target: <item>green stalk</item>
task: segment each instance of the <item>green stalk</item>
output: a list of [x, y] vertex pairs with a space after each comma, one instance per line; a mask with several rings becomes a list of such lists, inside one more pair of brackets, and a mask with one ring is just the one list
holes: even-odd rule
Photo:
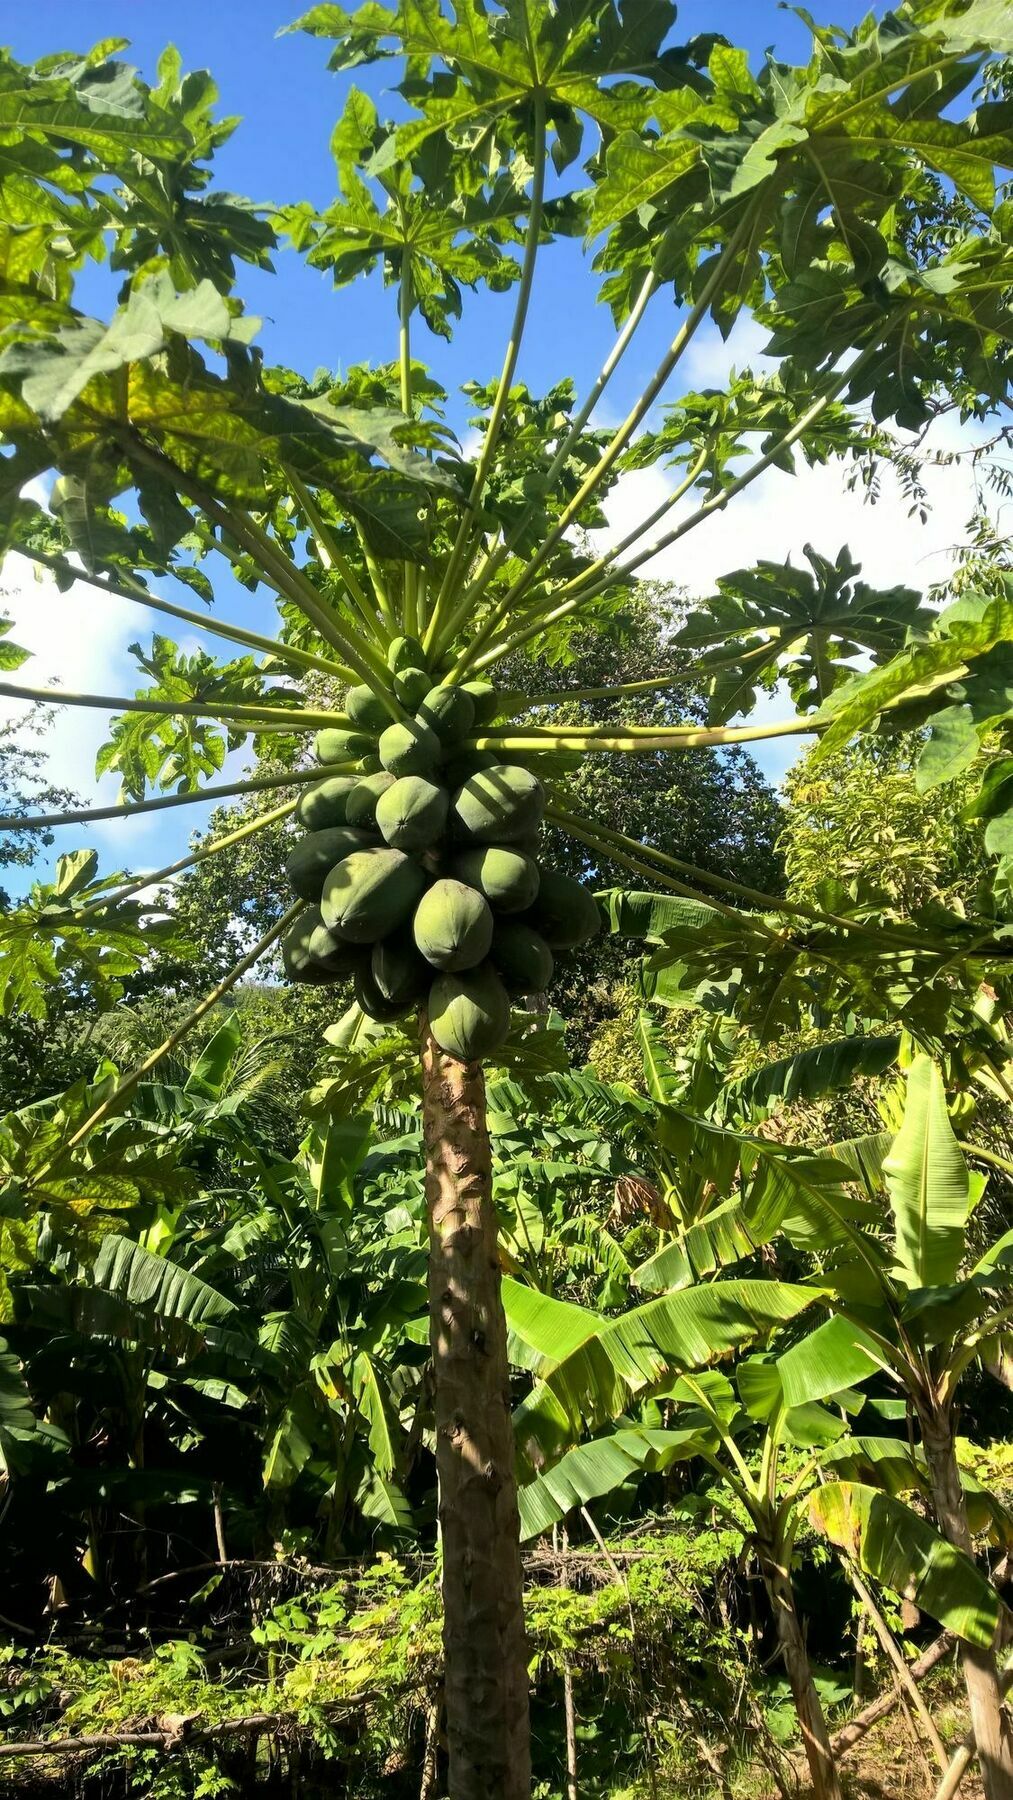
[[355, 764], [349, 760], [308, 769], [299, 769], [278, 774], [247, 778], [241, 781], [188, 792], [162, 795], [139, 801], [87, 808], [69, 809], [59, 813], [23, 818], [13, 815], [0, 818], [0, 830], [41, 831], [61, 828], [65, 826], [133, 816], [153, 811], [234, 797], [268, 789], [315, 782], [329, 776], [354, 772]]
[[120, 712], [135, 712], [184, 717], [209, 718], [249, 725], [251, 732], [294, 730], [334, 726], [347, 727], [350, 722], [338, 713], [216, 701], [207, 703], [163, 701], [100, 695], [84, 695], [58, 689], [36, 688], [21, 684], [0, 681], [0, 697], [58, 706], [66, 705]]
[[253, 835], [270, 824], [278, 822], [295, 810], [299, 800], [292, 800], [272, 809], [173, 863], [153, 872], [142, 874], [111, 895], [84, 908], [72, 912], [72, 921], [76, 925], [119, 905], [144, 887], [158, 885]]
[[382, 619], [391, 637], [398, 635], [398, 623], [392, 607], [386, 582], [381, 566], [370, 546], [364, 529], [355, 521], [355, 529]]
[[731, 235], [701, 293], [648, 384], [546, 539], [530, 559], [476, 636], [475, 647], [479, 648], [509, 615], [512, 606], [530, 584], [532, 578], [614, 466], [674, 370], [707, 314], [751, 221], [747, 210]]
[[559, 750], [642, 753], [660, 750], [681, 750], [757, 741], [793, 735], [810, 734], [823, 728], [809, 718], [753, 727], [695, 727], [663, 728], [654, 734], [643, 728], [621, 728], [613, 733], [604, 727], [590, 730], [559, 728], [554, 733], [531, 731], [489, 732], [467, 740], [467, 748], [522, 752], [552, 749]]
[[883, 935], [879, 928], [823, 912], [818, 909], [755, 889], [730, 879], [710, 873], [661, 851], [652, 845], [640, 842], [610, 828], [569, 814], [551, 805], [546, 812], [546, 818], [577, 835], [582, 831], [593, 830], [599, 841], [598, 847], [608, 854], [610, 843], [629, 853], [649, 858], [660, 866], [686, 876], [696, 886], [706, 886], [733, 895], [761, 909], [801, 918], [809, 922], [832, 927], [880, 940]]
[[232, 534], [257, 561], [267, 580], [304, 613], [321, 636], [344, 656], [363, 682], [375, 688], [395, 719], [399, 716], [386, 688], [387, 670], [371, 644], [362, 638], [350, 637], [340, 628], [304, 574], [297, 567], [292, 559], [249, 514], [235, 512], [217, 499], [200, 481], [186, 473], [161, 452], [153, 449], [137, 434], [129, 434], [129, 448], [162, 474], [169, 474], [180, 490], [190, 496], [221, 529]]
[[[291, 468], [285, 467], [286, 479], [308, 522], [322, 568], [334, 570], [343, 582], [367, 632], [385, 654], [388, 640], [384, 634], [382, 621], [376, 609], [372, 607], [354, 571], [332, 535], [310, 491]], [[354, 680], [354, 671], [348, 673]]]
[[483, 445], [450, 559], [429, 620], [424, 646], [429, 653], [444, 643], [443, 616], [463, 566], [473, 527], [473, 518], [491, 467], [501, 430], [524, 331], [531, 294], [543, 213], [546, 152], [546, 114], [544, 98], [539, 92], [535, 99], [535, 120], [532, 193], [520, 282], [511, 331]]
[[114, 1089], [101, 1104], [97, 1106], [56, 1155], [50, 1159], [34, 1177], [36, 1185], [40, 1184], [50, 1172], [60, 1155], [75, 1148], [134, 1091], [143, 1079], [163, 1058], [174, 1050], [217, 1002], [228, 993], [305, 908], [306, 902], [300, 899], [282, 917], [229, 972], [186, 1018], [154, 1051], [117, 1083]]
[[[619, 543], [605, 552], [577, 576], [557, 590], [543, 590], [542, 594], [535, 597], [535, 606], [524, 608], [523, 617], [518, 623], [536, 623], [542, 608], [554, 606], [566, 594], [604, 569], [636, 541], [638, 537], [658, 523], [691, 489], [706, 463], [708, 451], [705, 447], [686, 476], [646, 519], [639, 524]], [[479, 644], [477, 636], [474, 642], [465, 646], [447, 677], [448, 681], [460, 680], [466, 675]]]
[[[413, 300], [411, 253], [406, 249], [402, 256], [399, 295], [399, 356], [401, 409], [408, 418], [412, 418], [412, 398], [410, 322]], [[403, 565], [403, 621], [405, 634], [418, 637], [418, 619], [415, 566], [407, 559]]]
[[125, 581], [113, 581], [104, 574], [100, 577], [76, 569], [62, 557], [18, 545], [17, 552], [59, 575], [69, 576], [75, 582], [84, 581], [97, 590], [191, 624], [200, 630], [251, 649], [261, 650], [279, 662], [287, 662], [296, 667], [324, 673], [346, 682], [352, 678], [355, 672], [331, 660], [266, 637], [240, 626], [225, 623], [152, 595], [139, 581], [134, 586]]
[[671, 530], [642, 550], [628, 562], [613, 569], [612, 573], [585, 590], [582, 586], [576, 594], [578, 603], [595, 597], [610, 586], [625, 580], [645, 563], [680, 539], [713, 514], [722, 510], [740, 493], [776, 462], [779, 457], [796, 442], [879, 348], [879, 339], [869, 345], [829, 386], [767, 452], [717, 495], [713, 496]]
[[[588, 422], [594, 409], [626, 351], [658, 286], [658, 278], [653, 265], [642, 285], [633, 308], [583, 405], [573, 419], [555, 454], [546, 476], [547, 489], [556, 480], [573, 445]], [[487, 554], [446, 625], [440, 646], [441, 652], [449, 649], [461, 624], [475, 608], [503, 563], [514, 549], [534, 514], [534, 504], [530, 502], [501, 546]]]
[[[700, 897], [697, 891], [664, 870], [653, 867], [638, 857], [630, 855], [602, 841], [593, 826], [583, 827], [571, 822], [565, 828], [567, 832], [598, 853], [634, 874], [681, 897], [699, 901]], [[743, 911], [712, 898], [705, 903], [726, 918], [741, 922]], [[770, 928], [759, 915], [749, 914], [749, 922], [773, 941], [780, 935]]]

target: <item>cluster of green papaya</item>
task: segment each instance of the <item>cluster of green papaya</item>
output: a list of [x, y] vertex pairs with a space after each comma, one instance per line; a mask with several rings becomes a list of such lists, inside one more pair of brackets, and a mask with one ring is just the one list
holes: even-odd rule
[[405, 715], [400, 721], [370, 686], [353, 687], [346, 696], [347, 728], [322, 730], [315, 741], [320, 763], [356, 760], [355, 773], [328, 776], [304, 790], [296, 812], [304, 831], [288, 859], [286, 872], [296, 895], [310, 903], [282, 942], [285, 969], [292, 980], [320, 983], [351, 977], [363, 1012], [386, 1023], [425, 1003], [434, 1037], [446, 1052], [467, 1062], [494, 1053], [508, 1033], [511, 997], [541, 993], [552, 978], [553, 956], [593, 937], [599, 923], [595, 901], [579, 883], [536, 860], [545, 795], [533, 771], [468, 747], [466, 740], [497, 714], [497, 692], [488, 684], [435, 685], [418, 641], [400, 637], [390, 649], [391, 695]]

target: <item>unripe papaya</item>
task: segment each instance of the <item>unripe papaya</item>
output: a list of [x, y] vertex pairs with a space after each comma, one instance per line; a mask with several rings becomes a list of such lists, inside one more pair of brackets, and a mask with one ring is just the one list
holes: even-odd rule
[[370, 828], [375, 827], [377, 804], [384, 793], [394, 784], [396, 777], [380, 769], [358, 780], [347, 801], [346, 816], [350, 824]]
[[426, 670], [414, 667], [408, 667], [394, 676], [393, 683], [395, 695], [407, 710], [414, 712], [432, 688], [432, 679]]
[[508, 1035], [510, 1017], [510, 1002], [505, 988], [492, 966], [485, 962], [477, 968], [462, 974], [444, 974], [434, 981], [429, 993], [428, 1006], [429, 1025], [435, 1040], [442, 1050], [461, 1061], [470, 1062], [494, 1053]]
[[544, 938], [530, 926], [520, 920], [506, 919], [496, 923], [489, 957], [510, 994], [541, 994], [548, 987], [553, 971], [553, 955]]
[[296, 808], [296, 820], [309, 831], [316, 831], [347, 823], [347, 805], [350, 794], [357, 784], [358, 777], [353, 774], [326, 777], [303, 790]]
[[494, 912], [511, 913], [524, 910], [532, 904], [538, 892], [539, 870], [535, 859], [512, 846], [491, 845], [474, 847], [460, 852], [453, 858], [450, 873], [478, 890], [485, 898]]
[[463, 785], [474, 775], [485, 769], [498, 765], [499, 758], [496, 752], [484, 750], [460, 749], [449, 752], [441, 771], [441, 778], [452, 792]]
[[389, 647], [387, 655], [388, 668], [395, 674], [411, 667], [425, 669], [427, 660], [423, 646], [417, 638], [410, 636], [401, 636], [393, 639]]
[[425, 885], [426, 876], [415, 861], [392, 848], [374, 848], [355, 852], [336, 865], [327, 876], [319, 899], [324, 923], [337, 934], [355, 943], [374, 943], [408, 920]]
[[496, 688], [490, 683], [477, 680], [460, 684], [460, 691], [467, 694], [472, 700], [474, 711], [474, 725], [479, 726], [489, 723], [496, 715], [498, 708], [498, 696]]
[[322, 984], [334, 978], [310, 953], [310, 941], [315, 923], [319, 923], [319, 910], [314, 908], [311, 912], [316, 915], [314, 922], [309, 912], [302, 914], [287, 931], [281, 941], [282, 962], [286, 976], [291, 981], [312, 984]]
[[353, 760], [376, 749], [376, 734], [367, 734], [342, 728], [324, 728], [316, 734], [314, 742], [314, 753], [318, 763], [327, 764]]
[[444, 878], [434, 882], [423, 896], [415, 912], [413, 923], [414, 941], [424, 957], [435, 967], [452, 971], [466, 970], [479, 964], [487, 955], [492, 939], [493, 925], [492, 914], [484, 897], [476, 890], [457, 880]]
[[411, 775], [431, 775], [439, 766], [442, 750], [439, 740], [428, 726], [414, 719], [401, 723], [391, 724], [381, 735], [378, 747], [383, 768], [397, 777]]
[[340, 938], [325, 925], [319, 907], [309, 908], [309, 915], [314, 921], [308, 944], [311, 957], [332, 976], [352, 974], [367, 954], [361, 946]]
[[382, 769], [382, 764], [379, 756], [374, 750], [360, 758], [354, 766], [359, 776], [364, 776], [379, 773]]
[[545, 803], [544, 791], [536, 776], [522, 766], [499, 763], [479, 772], [466, 781], [454, 797], [452, 808], [453, 823], [460, 837], [481, 843], [507, 843], [526, 836], [537, 828], [540, 823]]
[[393, 1023], [407, 1011], [407, 1005], [401, 1002], [393, 1003], [386, 999], [377, 986], [369, 966], [364, 966], [357, 971], [355, 979], [355, 998], [361, 1009], [369, 1018], [381, 1023]]
[[445, 747], [453, 746], [467, 736], [473, 725], [475, 713], [474, 704], [469, 694], [459, 687], [437, 686], [429, 689], [417, 710], [418, 719], [430, 727]]
[[379, 831], [388, 844], [403, 851], [417, 851], [429, 849], [438, 841], [445, 827], [449, 806], [449, 796], [447, 790], [420, 776], [407, 776], [395, 780], [377, 802], [375, 816]]
[[385, 703], [369, 685], [363, 684], [349, 688], [345, 698], [345, 712], [354, 725], [375, 736], [391, 722], [392, 715]]
[[331, 868], [353, 852], [367, 849], [378, 841], [369, 832], [346, 825], [309, 833], [295, 844], [286, 861], [285, 872], [292, 889], [302, 900], [319, 901], [326, 875]]
[[586, 887], [557, 869], [542, 866], [537, 898], [525, 917], [525, 921], [541, 934], [554, 951], [573, 948], [588, 941], [597, 935], [601, 922], [598, 908], [593, 896]]
[[432, 968], [421, 955], [415, 945], [410, 933], [399, 931], [393, 933], [373, 946], [371, 961], [372, 978], [381, 995], [388, 1003], [407, 1006], [420, 1001], [432, 980]]

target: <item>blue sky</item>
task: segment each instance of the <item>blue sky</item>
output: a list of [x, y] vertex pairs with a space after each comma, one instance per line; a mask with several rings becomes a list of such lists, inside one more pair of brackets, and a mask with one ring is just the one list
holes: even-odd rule
[[[220, 84], [222, 113], [242, 115], [242, 123], [217, 160], [216, 185], [269, 202], [307, 198], [321, 206], [333, 195], [333, 169], [327, 142], [349, 80], [326, 72], [327, 45], [299, 34], [278, 39], [275, 32], [293, 15], [273, 1], [175, 0], [167, 7], [140, 0], [35, 0], [8, 17], [5, 34], [16, 57], [27, 60], [62, 49], [82, 49], [99, 37], [128, 36], [131, 60], [152, 80], [159, 51], [171, 39], [188, 67], [209, 67]], [[763, 556], [797, 556], [806, 537], [833, 553], [846, 538], [867, 561], [866, 575], [883, 581], [940, 579], [942, 551], [957, 538], [970, 509], [966, 485], [950, 475], [938, 487], [937, 510], [928, 536], [913, 537], [900, 498], [889, 493], [873, 515], [848, 493], [837, 470], [795, 480], [773, 472], [743, 499], [734, 533], [720, 516], [680, 545], [678, 560], [651, 571], [702, 594], [720, 573]], [[250, 308], [264, 317], [261, 339], [267, 357], [309, 372], [321, 364], [390, 360], [396, 350], [395, 304], [376, 279], [339, 292], [283, 250], [274, 276], [241, 269], [239, 287]], [[6, 570], [0, 601], [17, 619], [16, 637], [38, 653], [24, 678], [109, 693], [130, 693], [139, 682], [125, 645], [167, 623], [136, 608], [72, 596], [59, 600], [30, 580], [14, 593]], [[595, 301], [594, 279], [572, 245], [562, 245], [542, 258], [519, 375], [537, 390], [568, 374], [585, 390], [614, 339], [610, 316]], [[797, 16], [768, 0], [735, 0], [724, 6], [690, 0], [680, 9], [677, 38], [718, 27], [759, 61], [768, 45], [792, 61], [806, 56], [809, 38]], [[483, 295], [470, 301], [450, 351], [417, 323], [415, 349], [450, 388], [469, 376], [487, 380], [497, 372], [513, 298]], [[182, 854], [206, 810], [195, 806], [94, 828], [104, 867], [155, 868]], [[93, 780], [93, 756], [104, 735], [102, 716], [63, 713], [50, 736], [53, 774], [87, 798], [115, 799], [115, 782]], [[672, 305], [662, 294], [638, 337], [602, 415], [605, 422], [622, 417], [675, 329]], [[711, 330], [700, 333], [682, 374], [694, 387], [722, 380], [730, 364], [756, 357], [763, 339], [747, 326], [725, 348]], [[617, 498], [617, 530], [657, 502], [663, 476], [634, 477]], [[220, 612], [264, 629], [272, 615], [267, 599], [254, 601], [226, 579], [220, 582]], [[81, 284], [80, 303], [97, 312], [108, 306], [113, 285], [107, 272], [95, 272]], [[798, 745], [790, 741], [759, 756], [770, 777], [778, 779]], [[838, 1], [830, 17], [850, 25], [867, 9]], [[357, 79], [378, 96], [392, 63], [381, 74], [357, 72]], [[57, 851], [84, 839], [80, 827], [61, 831]]]

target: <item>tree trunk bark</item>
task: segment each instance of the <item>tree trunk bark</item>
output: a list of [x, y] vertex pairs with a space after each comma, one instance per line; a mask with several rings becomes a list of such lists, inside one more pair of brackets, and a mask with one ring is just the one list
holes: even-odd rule
[[[1004, 1706], [995, 1652], [961, 1642], [959, 1648], [981, 1778], [986, 1800], [1013, 1800], [1013, 1740]], [[949, 1543], [974, 1559], [974, 1547], [968, 1524], [964, 1496], [955, 1454], [952, 1416], [948, 1413], [931, 1413], [926, 1410], [921, 1415], [923, 1445], [930, 1475], [934, 1507], [940, 1530]]]
[[811, 1667], [796, 1608], [789, 1574], [774, 1553], [760, 1546], [761, 1571], [774, 1614], [780, 1649], [799, 1722], [804, 1747], [810, 1771], [815, 1800], [843, 1800], [835, 1760], [821, 1703], [813, 1681]]
[[426, 1194], [430, 1236], [429, 1273], [430, 1338], [435, 1378], [435, 1410], [443, 1569], [445, 1698], [450, 1800], [529, 1800], [531, 1785], [527, 1663], [509, 1384], [483, 1074], [479, 1064], [463, 1064], [440, 1051], [422, 1020], [423, 1119], [426, 1151]]

